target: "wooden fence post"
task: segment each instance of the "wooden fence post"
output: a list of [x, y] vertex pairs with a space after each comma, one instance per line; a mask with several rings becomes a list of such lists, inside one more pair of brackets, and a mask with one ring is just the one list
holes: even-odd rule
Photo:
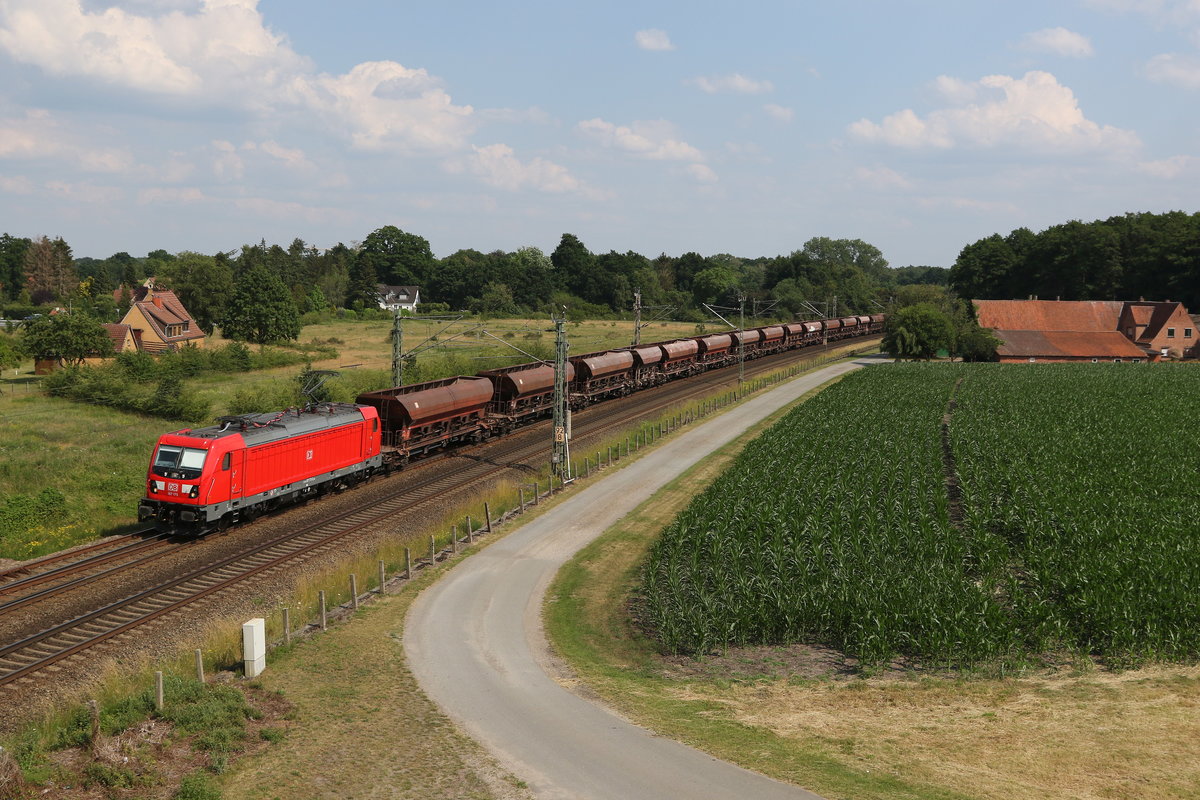
[[451, 553], [457, 553], [458, 535], [458, 526], [454, 524], [451, 528]]
[[492, 533], [492, 518], [490, 512], [490, 506], [486, 501], [484, 504], [485, 508], [486, 528], [488, 534]]
[[359, 605], [356, 574], [352, 573], [349, 576], [352, 606], [353, 610], [358, 610]]
[[202, 684], [205, 682], [205, 674], [204, 669], [203, 654], [201, 649], [196, 649], [194, 652], [196, 673], [197, 681]]
[[433, 566], [436, 562], [436, 551], [435, 538], [432, 534], [430, 537], [430, 543], [429, 556], [430, 566]]
[[164, 698], [163, 675], [163, 671], [156, 671], [154, 679], [155, 703], [155, 710], [162, 711], [164, 707]]
[[412, 576], [411, 557], [411, 553], [409, 547], [404, 547], [405, 565], [405, 576], [406, 580], [411, 580]]
[[520, 511], [523, 513], [525, 510], [525, 490], [524, 485], [519, 486], [520, 496]]
[[386, 583], [386, 566], [384, 560], [379, 560], [378, 565], [378, 591], [381, 596], [384, 594]]
[[320, 621], [321, 631], [327, 631], [327, 613], [326, 594], [324, 590], [319, 590], [319, 597]]
[[290, 644], [291, 639], [290, 610], [291, 609], [285, 606], [282, 610], [284, 641], [285, 645]]

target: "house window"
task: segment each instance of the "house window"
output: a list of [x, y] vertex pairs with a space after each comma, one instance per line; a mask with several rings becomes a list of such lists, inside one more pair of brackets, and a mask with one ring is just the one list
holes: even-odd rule
[[1193, 328], [1185, 328], [1183, 334], [1184, 338], [1192, 338], [1193, 332]]
[[1029, 360], [1030, 363], [1036, 362], [1036, 358], [1034, 357], [1030, 357]]
[[1114, 358], [1114, 363], [1122, 363], [1122, 359], [1118, 358]]
[[1175, 336], [1175, 328], [1170, 328], [1170, 326], [1167, 330], [1167, 337], [1170, 338], [1174, 338]]

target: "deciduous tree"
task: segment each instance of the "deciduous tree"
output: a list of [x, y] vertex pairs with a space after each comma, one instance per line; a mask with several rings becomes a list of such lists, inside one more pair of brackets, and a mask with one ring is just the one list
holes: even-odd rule
[[954, 346], [954, 326], [949, 316], [931, 304], [921, 303], [894, 311], [888, 316], [882, 346], [885, 351], [895, 359], [930, 360], [941, 350], [951, 351]]
[[112, 342], [106, 330], [96, 319], [83, 312], [55, 314], [32, 321], [26, 327], [22, 335], [22, 348], [36, 359], [50, 359], [69, 365], [81, 363], [85, 358], [109, 355], [112, 351]]
[[229, 338], [260, 344], [266, 344], [297, 339], [300, 331], [299, 313], [290, 292], [280, 279], [262, 264], [254, 264], [238, 275], [229, 298], [228, 308], [221, 318], [221, 331]]

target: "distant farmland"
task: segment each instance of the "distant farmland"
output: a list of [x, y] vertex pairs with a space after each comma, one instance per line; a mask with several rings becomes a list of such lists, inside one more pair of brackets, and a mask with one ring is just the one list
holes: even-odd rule
[[1187, 365], [995, 365], [919, 364], [878, 366], [856, 372], [798, 408], [745, 450], [735, 465], [673, 521], [653, 549], [643, 574], [641, 620], [670, 652], [703, 653], [734, 645], [809, 642], [834, 646], [868, 663], [883, 663], [901, 654], [931, 666], [962, 666], [986, 662], [1017, 663], [1048, 653], [1095, 656], [1116, 664], [1196, 659], [1200, 649], [1200, 372]]

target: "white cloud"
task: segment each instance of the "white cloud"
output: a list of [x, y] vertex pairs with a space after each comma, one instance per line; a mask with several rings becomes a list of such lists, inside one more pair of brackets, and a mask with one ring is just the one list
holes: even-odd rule
[[284, 37], [266, 28], [257, 0], [204, 0], [200, 4], [142, 1], [131, 12], [115, 6], [93, 11], [76, 0], [6, 0], [0, 4], [0, 49], [16, 60], [55, 76], [90, 79], [102, 85], [189, 102], [201, 102], [273, 117], [292, 110], [322, 119], [328, 127], [343, 132], [355, 147], [372, 150], [443, 150], [464, 147], [472, 107], [454, 105], [445, 90], [425, 70], [408, 68], [393, 61], [365, 62], [338, 76], [315, 72], [310, 61], [296, 53]]
[[258, 145], [258, 149], [292, 169], [303, 170], [313, 170], [314, 166], [302, 149], [286, 148], [272, 140], [267, 140]]
[[476, 113], [482, 119], [489, 121], [518, 124], [527, 123], [546, 125], [554, 123], [555, 119], [550, 113], [538, 107], [534, 106], [526, 109], [498, 108], [479, 109]]
[[40, 109], [35, 109], [26, 112], [23, 118], [5, 120], [0, 118], [0, 158], [24, 160], [50, 159], [72, 163], [84, 171], [95, 172], [117, 172], [130, 168], [133, 164], [133, 157], [127, 150], [94, 146], [80, 141], [78, 134], [71, 126], [64, 126], [47, 111]]
[[1172, 84], [1191, 89], [1200, 88], [1200, 58], [1188, 55], [1168, 54], [1161, 54], [1151, 59], [1144, 68], [1144, 73], [1149, 79], [1159, 82]]
[[1138, 166], [1141, 171], [1152, 176], [1167, 179], [1173, 179], [1183, 174], [1193, 171], [1200, 163], [1200, 158], [1184, 155], [1179, 155], [1165, 159], [1140, 163]]
[[213, 169], [218, 178], [232, 180], [241, 180], [244, 176], [245, 164], [235, 145], [230, 142], [222, 140], [215, 140], [210, 144], [215, 152], [213, 159]]
[[194, 187], [174, 188], [153, 187], [140, 190], [137, 196], [138, 203], [144, 205], [151, 205], [174, 204], [186, 205], [211, 200], [202, 191]]
[[0, 175], [0, 192], [11, 194], [27, 195], [32, 193], [34, 189], [33, 184], [28, 178], [21, 176], [15, 176], [9, 177]]
[[1088, 37], [1061, 27], [1043, 29], [1024, 35], [1021, 44], [1025, 49], [1068, 57], [1082, 58], [1094, 55], [1094, 49]]
[[670, 51], [676, 48], [665, 31], [658, 29], [644, 29], [636, 32], [634, 38], [637, 46], [643, 50], [652, 51]]
[[310, 83], [298, 83], [304, 104], [323, 113], [331, 126], [348, 125], [348, 135], [355, 146], [364, 150], [447, 151], [464, 147], [472, 124], [470, 120], [473, 110], [470, 106], [454, 106], [450, 97], [424, 69], [411, 69], [392, 61], [360, 63], [343, 76], [322, 76]]
[[933, 196], [916, 199], [917, 204], [922, 207], [931, 209], [948, 208], [978, 212], [988, 214], [1019, 215], [1025, 210], [1020, 206], [1007, 201], [988, 201], [975, 198], [958, 196]]
[[879, 190], [908, 189], [912, 186], [911, 182], [901, 174], [887, 167], [881, 167], [873, 169], [859, 166], [855, 171], [854, 176], [857, 182], [872, 189]]
[[[526, 162], [521, 162], [508, 145], [498, 143], [482, 147], [473, 147], [474, 154], [468, 159], [468, 168], [491, 186], [510, 191], [515, 191], [528, 187], [547, 192], [558, 193], [577, 191], [582, 188], [581, 182], [571, 175], [565, 167], [538, 157]], [[460, 165], [451, 165], [452, 170], [462, 169]]]
[[88, 182], [78, 183], [62, 181], [48, 181], [44, 186], [51, 195], [73, 202], [88, 204], [111, 204], [123, 200], [123, 192], [119, 188], [107, 186], [97, 186]]
[[1058, 152], [1093, 151], [1127, 151], [1140, 145], [1134, 132], [1096, 123], [1085, 118], [1072, 91], [1049, 73], [1033, 70], [1021, 78], [999, 75], [986, 76], [970, 86], [981, 100], [932, 111], [924, 119], [908, 108], [887, 116], [879, 124], [864, 118], [850, 125], [848, 131], [857, 139], [905, 148], [1010, 147]]
[[737, 73], [725, 76], [703, 77], [694, 78], [690, 82], [708, 94], [725, 93], [752, 94], [761, 94], [773, 91], [773, 84], [769, 81], [757, 81]]
[[673, 126], [664, 121], [635, 121], [629, 126], [618, 126], [598, 118], [578, 123], [577, 129], [600, 144], [644, 158], [654, 160], [703, 161], [703, 155], [698, 149], [677, 138]]
[[713, 183], [718, 181], [718, 177], [714, 171], [705, 164], [698, 163], [694, 163], [687, 166], [686, 170], [690, 176], [699, 182], [704, 183]]
[[774, 119], [786, 122], [790, 122], [794, 116], [794, 110], [777, 104], [769, 103], [763, 106], [765, 112]]
[[953, 104], [963, 104], [975, 99], [978, 93], [978, 84], [956, 78], [951, 76], [941, 75], [934, 82], [935, 88], [940, 95], [947, 101]]
[[292, 201], [281, 201], [270, 198], [257, 197], [235, 198], [229, 202], [237, 209], [265, 217], [288, 221], [300, 220], [312, 224], [334, 221], [344, 225], [353, 221], [357, 218], [352, 212], [340, 208], [311, 206]]

